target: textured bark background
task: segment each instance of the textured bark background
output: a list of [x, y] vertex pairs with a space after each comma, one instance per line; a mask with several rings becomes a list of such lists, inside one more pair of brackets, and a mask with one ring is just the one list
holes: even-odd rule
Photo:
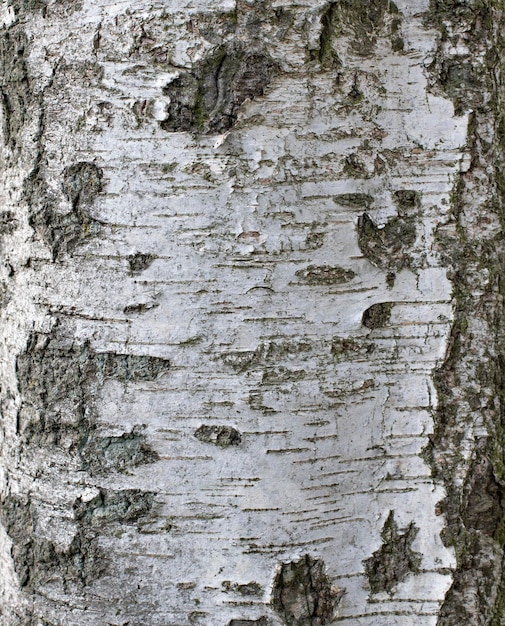
[[499, 625], [505, 623], [503, 576], [504, 405], [503, 262], [505, 110], [503, 100], [503, 4], [497, 0], [335, 0], [226, 0], [102, 1], [3, 0], [0, 11], [1, 169], [1, 326], [0, 620], [2, 625], [307, 626], [342, 623], [351, 626]]

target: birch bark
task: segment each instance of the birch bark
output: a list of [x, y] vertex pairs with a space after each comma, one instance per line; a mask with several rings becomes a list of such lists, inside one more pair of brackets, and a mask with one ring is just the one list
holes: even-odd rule
[[73, 626], [217, 626], [278, 625], [414, 626], [503, 624], [502, 558], [503, 552], [503, 225], [503, 4], [492, 0], [255, 1], [249, 0], [3, 1], [0, 51], [2, 108], [1, 325], [0, 621], [2, 625]]

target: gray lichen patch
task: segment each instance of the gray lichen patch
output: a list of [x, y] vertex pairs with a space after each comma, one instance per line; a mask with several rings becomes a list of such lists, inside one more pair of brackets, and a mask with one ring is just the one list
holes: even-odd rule
[[0, 41], [0, 95], [3, 112], [3, 132], [5, 144], [12, 148], [16, 146], [19, 134], [29, 115], [28, 111], [32, 103], [33, 96], [26, 63], [27, 47], [26, 37], [22, 31], [16, 28], [12, 28], [3, 32]]
[[164, 88], [163, 93], [171, 98], [167, 118], [160, 124], [163, 129], [169, 131], [186, 131], [200, 133], [221, 133], [231, 128], [237, 119], [239, 109], [245, 100], [250, 100], [262, 96], [266, 87], [271, 81], [277, 70], [276, 64], [263, 53], [259, 51], [246, 50], [240, 47], [228, 47], [220, 46], [212, 54], [196, 64], [191, 72], [183, 73]]
[[398, 51], [403, 50], [403, 43], [400, 30], [401, 22], [401, 15], [395, 3], [390, 0], [372, 0], [368, 2], [360, 2], [360, 0], [339, 0], [339, 2], [332, 2], [321, 17], [321, 32], [317, 57], [323, 67], [331, 67], [340, 63], [336, 49], [338, 40], [343, 37], [348, 38], [352, 52], [356, 55], [365, 57], [372, 54], [379, 36], [386, 35], [390, 38], [393, 50]]
[[365, 257], [374, 265], [382, 269], [399, 271], [404, 267], [409, 266], [411, 262], [410, 252], [416, 239], [416, 228], [411, 218], [397, 216], [389, 219], [383, 227], [378, 227], [366, 212], [358, 218], [357, 229], [359, 247]]
[[378, 303], [371, 306], [365, 310], [362, 316], [362, 325], [370, 329], [382, 328], [388, 325], [394, 304], [390, 302], [386, 302], [382, 303]]
[[350, 282], [355, 278], [356, 274], [351, 270], [336, 266], [330, 266], [326, 265], [320, 266], [311, 265], [303, 269], [296, 271], [295, 275], [296, 275], [300, 282], [309, 285], [325, 285], [342, 284]]
[[381, 535], [383, 543], [380, 549], [373, 553], [372, 557], [364, 561], [365, 571], [373, 594], [385, 591], [391, 595], [395, 593], [398, 583], [402, 582], [410, 574], [417, 574], [421, 563], [422, 555], [413, 551], [411, 546], [418, 532], [414, 522], [410, 523], [403, 533], [399, 532], [398, 527], [394, 519], [394, 512], [391, 511], [384, 525]]
[[114, 523], [130, 524], [149, 514], [153, 505], [154, 497], [152, 493], [134, 489], [119, 491], [100, 489], [99, 495], [85, 502], [79, 498], [75, 501], [73, 507], [75, 520], [86, 526], [101, 526], [105, 524]]
[[221, 425], [202, 425], [195, 431], [194, 436], [199, 440], [206, 443], [211, 443], [220, 447], [238, 446], [241, 443], [242, 439], [240, 432], [231, 426]]
[[272, 601], [273, 607], [287, 626], [320, 626], [331, 623], [334, 617], [337, 606], [343, 594], [342, 590], [332, 587], [330, 580], [325, 572], [325, 566], [322, 560], [313, 558], [308, 554], [295, 561], [288, 562], [282, 564], [274, 579]]
[[145, 435], [136, 432], [126, 433], [115, 437], [111, 436], [107, 437], [100, 436], [90, 428], [89, 435], [79, 449], [79, 453], [85, 470], [92, 475], [99, 474], [106, 474], [112, 471], [125, 472], [134, 467], [155, 462], [159, 459], [159, 455], [146, 444]]
[[56, 578], [64, 584], [71, 582], [85, 585], [106, 573], [108, 560], [98, 547], [96, 541], [96, 535], [79, 528], [68, 548], [62, 549], [43, 537], [36, 535], [36, 514], [33, 506], [29, 499], [23, 500], [16, 496], [8, 496], [0, 504], [0, 521], [12, 542], [11, 554], [15, 570], [22, 588], [33, 590]]

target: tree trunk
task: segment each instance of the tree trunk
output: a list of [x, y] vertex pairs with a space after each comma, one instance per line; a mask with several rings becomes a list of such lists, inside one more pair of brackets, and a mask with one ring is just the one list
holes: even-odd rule
[[505, 590], [502, 584], [505, 466], [505, 341], [503, 325], [505, 113], [501, 72], [505, 56], [503, 3], [496, 0], [302, 0], [101, 1], [11, 0], [1, 7], [0, 78], [2, 113], [1, 305], [1, 400], [0, 617], [2, 625], [63, 626], [288, 626], [497, 625], [505, 623]]

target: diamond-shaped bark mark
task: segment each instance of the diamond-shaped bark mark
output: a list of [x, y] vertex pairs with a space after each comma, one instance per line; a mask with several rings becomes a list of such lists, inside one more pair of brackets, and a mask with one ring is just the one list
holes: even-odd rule
[[383, 542], [381, 548], [374, 552], [372, 556], [364, 561], [365, 571], [368, 578], [372, 593], [386, 592], [393, 596], [398, 583], [403, 581], [411, 573], [415, 574], [419, 572], [419, 568], [422, 558], [421, 554], [413, 551], [411, 546], [419, 530], [412, 521], [402, 534], [399, 530], [394, 518], [394, 512], [391, 511], [384, 525], [381, 535]]

